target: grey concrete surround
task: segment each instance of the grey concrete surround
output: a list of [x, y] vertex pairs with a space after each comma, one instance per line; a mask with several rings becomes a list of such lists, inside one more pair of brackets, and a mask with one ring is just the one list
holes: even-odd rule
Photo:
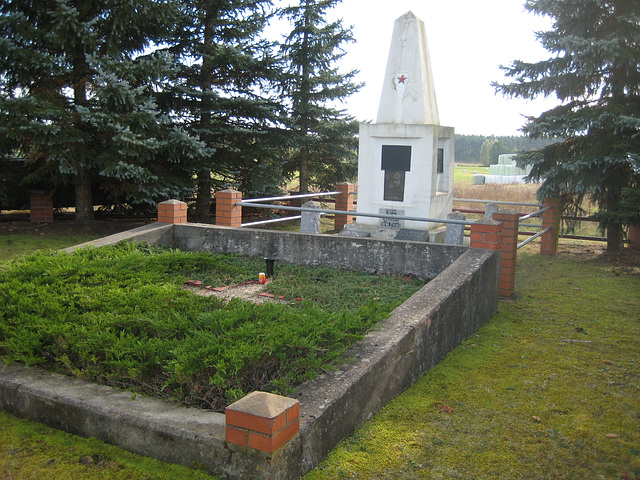
[[93, 436], [140, 454], [183, 465], [204, 467], [212, 474], [225, 479], [295, 479], [309, 471], [340, 441], [366, 422], [373, 414], [405, 389], [490, 318], [496, 312], [499, 255], [491, 251], [432, 244], [227, 228], [193, 224], [171, 225], [153, 224], [89, 243], [95, 245], [105, 245], [128, 239], [172, 245], [183, 249], [238, 253], [259, 256], [274, 256], [279, 261], [347, 268], [394, 275], [407, 274], [433, 279], [402, 305], [360, 342], [349, 349], [345, 357], [349, 360], [337, 370], [302, 385], [291, 395], [301, 401], [301, 430], [295, 438], [272, 455], [224, 442], [224, 415], [181, 406], [139, 396], [133, 398], [130, 393], [18, 365], [0, 366], [0, 407], [8, 412], [86, 436]]

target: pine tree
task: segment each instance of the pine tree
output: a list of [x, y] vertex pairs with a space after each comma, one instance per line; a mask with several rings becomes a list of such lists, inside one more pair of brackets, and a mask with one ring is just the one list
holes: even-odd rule
[[195, 217], [200, 221], [209, 221], [212, 187], [232, 186], [246, 193], [268, 194], [283, 181], [280, 164], [281, 160], [276, 151], [280, 130], [277, 123], [279, 104], [270, 97], [279, 74], [273, 45], [262, 37], [263, 30], [271, 16], [272, 0], [185, 0], [185, 22], [181, 27], [183, 34], [171, 48], [181, 60], [179, 80], [169, 94], [170, 106], [188, 131], [197, 135], [210, 149], [210, 153], [195, 169], [198, 184]]
[[552, 18], [553, 26], [550, 31], [538, 33], [539, 41], [553, 55], [550, 59], [534, 63], [515, 61], [503, 70], [515, 81], [507, 85], [495, 84], [496, 90], [510, 96], [533, 98], [539, 95], [556, 96], [561, 104], [537, 117], [530, 117], [522, 130], [528, 136], [534, 138], [561, 138], [565, 139], [533, 153], [520, 156], [522, 161], [533, 166], [529, 179], [543, 181], [539, 196], [562, 196], [570, 206], [578, 208], [585, 197], [591, 197], [597, 204], [606, 229], [608, 251], [619, 251], [623, 246], [624, 224], [605, 212], [618, 210], [624, 188], [638, 188], [640, 180], [640, 3], [636, 0], [528, 0], [524, 5], [528, 11]]
[[490, 165], [498, 164], [500, 155], [505, 154], [513, 153], [513, 151], [508, 148], [500, 139], [496, 138], [491, 146], [490, 153]]
[[354, 41], [350, 29], [344, 29], [340, 20], [329, 23], [326, 17], [328, 10], [337, 6], [342, 0], [301, 0], [282, 10], [282, 17], [290, 20], [293, 28], [283, 45], [282, 53], [286, 63], [285, 69], [286, 75], [283, 85], [283, 96], [289, 103], [289, 126], [292, 136], [288, 167], [289, 174], [298, 171], [300, 182], [300, 193], [307, 193], [311, 184], [326, 188], [354, 176], [357, 169], [356, 160], [356, 136], [358, 129], [358, 123], [344, 111], [333, 106], [357, 91], [361, 86], [353, 81], [356, 71], [340, 73], [335, 65], [344, 55], [343, 44]]
[[93, 192], [96, 186], [106, 188], [114, 199], [150, 203], [176, 193], [173, 179], [186, 176], [182, 164], [185, 158], [195, 158], [204, 154], [203, 145], [177, 128], [162, 115], [155, 102], [155, 94], [168, 79], [171, 64], [161, 52], [147, 53], [150, 47], [171, 38], [177, 17], [176, 4], [160, 0], [144, 0], [113, 2], [101, 0], [8, 0], [2, 3], [0, 21], [0, 137], [5, 138], [2, 149], [19, 151], [30, 164], [55, 175], [57, 181], [70, 181], [75, 190], [76, 222], [87, 222], [93, 219]]
[[494, 138], [491, 139], [487, 138], [482, 144], [480, 150], [479, 158], [480, 164], [484, 166], [488, 166], [492, 164], [491, 157], [491, 153], [494, 143], [495, 145], [496, 139]]

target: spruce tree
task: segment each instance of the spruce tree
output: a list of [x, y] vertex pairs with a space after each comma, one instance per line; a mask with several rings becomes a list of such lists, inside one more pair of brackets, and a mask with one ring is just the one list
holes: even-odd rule
[[101, 0], [7, 0], [0, 6], [0, 135], [3, 139], [3, 152], [12, 149], [25, 156], [30, 164], [53, 173], [56, 178], [69, 181], [75, 190], [76, 221], [84, 223], [93, 219], [93, 191], [98, 186], [108, 190], [115, 201], [152, 202], [177, 194], [174, 179], [186, 176], [182, 161], [204, 155], [203, 145], [179, 129], [156, 107], [155, 94], [169, 78], [171, 62], [160, 52], [148, 53], [148, 49], [171, 38], [177, 17], [176, 3], [159, 0], [144, 0], [113, 2]]
[[619, 251], [623, 246], [624, 223], [615, 215], [605, 214], [619, 210], [625, 188], [640, 188], [640, 3], [636, 0], [528, 0], [524, 6], [529, 12], [550, 17], [553, 21], [552, 30], [538, 33], [540, 42], [552, 55], [550, 59], [534, 63], [515, 61], [503, 70], [515, 81], [510, 84], [495, 84], [496, 90], [507, 95], [524, 98], [533, 98], [539, 95], [555, 96], [561, 104], [537, 117], [530, 117], [522, 130], [528, 136], [534, 138], [560, 138], [564, 139], [538, 151], [521, 156], [521, 161], [533, 166], [529, 179], [542, 182], [539, 196], [563, 196], [568, 205], [578, 208], [587, 196], [597, 202], [607, 237], [607, 251]]
[[288, 173], [298, 172], [300, 181], [300, 193], [307, 193], [311, 184], [325, 189], [330, 188], [337, 182], [353, 177], [357, 169], [356, 154], [358, 125], [354, 118], [335, 106], [357, 91], [362, 86], [354, 82], [355, 70], [343, 73], [339, 72], [336, 64], [345, 55], [344, 44], [354, 41], [351, 30], [343, 27], [341, 20], [331, 22], [327, 21], [327, 11], [341, 4], [341, 0], [300, 0], [283, 9], [281, 15], [292, 23], [292, 29], [282, 47], [285, 66], [285, 78], [282, 86], [283, 96], [289, 109], [288, 127], [291, 133], [291, 147], [288, 152]]
[[272, 0], [185, 0], [185, 22], [181, 27], [183, 33], [171, 49], [181, 61], [178, 80], [168, 96], [170, 106], [186, 128], [206, 143], [211, 152], [195, 169], [198, 184], [195, 216], [200, 221], [209, 221], [212, 187], [232, 186], [246, 193], [267, 194], [283, 182], [281, 160], [277, 154], [279, 105], [272, 97], [279, 73], [273, 44], [265, 40], [262, 33], [271, 15]]

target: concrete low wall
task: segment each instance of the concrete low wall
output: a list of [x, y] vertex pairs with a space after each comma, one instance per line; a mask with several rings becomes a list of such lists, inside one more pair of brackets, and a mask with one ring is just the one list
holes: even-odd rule
[[[275, 257], [282, 261], [350, 268], [349, 259], [353, 259], [362, 270], [393, 274], [412, 274], [422, 278], [436, 277], [394, 311], [392, 315], [347, 352], [348, 363], [299, 387], [292, 396], [301, 402], [300, 433], [276, 452], [269, 454], [225, 442], [223, 414], [187, 408], [139, 396], [134, 400], [130, 393], [16, 365], [0, 368], [0, 407], [13, 414], [30, 418], [79, 434], [96, 437], [138, 453], [189, 466], [201, 465], [214, 475], [227, 479], [294, 479], [309, 471], [339, 442], [405, 389], [492, 316], [496, 312], [499, 257], [494, 251], [431, 244], [232, 229], [199, 225], [157, 225], [142, 227], [98, 242], [102, 245], [130, 238], [197, 250], [220, 251]], [[399, 264], [400, 258], [406, 258], [406, 269]]]
[[192, 251], [202, 251], [234, 253], [257, 257], [267, 257], [290, 263], [348, 269], [386, 275], [412, 275], [424, 279], [430, 279], [435, 277], [450, 265], [465, 251], [466, 247], [418, 242], [408, 242], [330, 235], [315, 235], [252, 229], [238, 229], [198, 224], [180, 224], [175, 227], [173, 243], [177, 248]]

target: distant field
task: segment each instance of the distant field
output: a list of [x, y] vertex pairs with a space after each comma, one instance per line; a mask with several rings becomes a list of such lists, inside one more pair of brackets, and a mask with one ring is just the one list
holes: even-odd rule
[[472, 183], [474, 173], [483, 174], [489, 174], [489, 167], [480, 166], [467, 164], [457, 164], [454, 168], [454, 183]]

